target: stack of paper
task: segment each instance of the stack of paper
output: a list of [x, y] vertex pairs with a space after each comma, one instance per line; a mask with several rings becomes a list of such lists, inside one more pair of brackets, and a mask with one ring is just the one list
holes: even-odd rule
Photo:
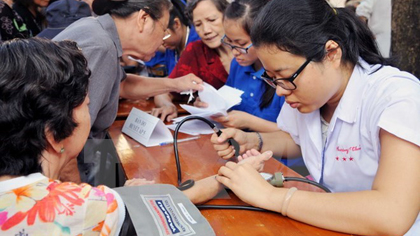
[[208, 103], [208, 107], [204, 108], [200, 108], [184, 104], [179, 105], [193, 115], [201, 116], [208, 119], [212, 116], [223, 115], [227, 115], [227, 110], [241, 102], [241, 96], [244, 92], [235, 88], [225, 85], [218, 90], [217, 90], [212, 86], [204, 82], [203, 85], [204, 89], [198, 92], [201, 101]]
[[[227, 115], [227, 111], [232, 107], [240, 103], [242, 99], [241, 98], [243, 91], [237, 89], [226, 85], [217, 90], [212, 86], [206, 83], [203, 84], [204, 89], [201, 91], [199, 93], [200, 100], [207, 103], [208, 107], [204, 108], [200, 108], [184, 104], [179, 105], [194, 116], [200, 116], [207, 119], [211, 120], [212, 116], [223, 116]], [[214, 132], [205, 122], [198, 120], [192, 120], [188, 121], [181, 126], [180, 132], [187, 133], [192, 135], [203, 134], [210, 134]], [[183, 117], [179, 117], [173, 120], [174, 124], [167, 126], [171, 129], [175, 130], [176, 124], [188, 116]]]

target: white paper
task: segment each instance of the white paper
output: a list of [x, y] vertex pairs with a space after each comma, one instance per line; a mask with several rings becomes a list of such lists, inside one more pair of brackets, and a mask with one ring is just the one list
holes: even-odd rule
[[203, 91], [199, 91], [200, 100], [207, 103], [209, 107], [201, 108], [183, 104], [179, 105], [191, 114], [201, 116], [207, 118], [211, 116], [223, 115], [227, 115], [227, 110], [231, 108], [231, 107], [240, 103], [242, 99], [241, 98], [243, 91], [236, 89], [226, 85], [218, 90], [215, 89], [210, 85], [206, 83], [202, 83], [204, 88]]
[[[207, 119], [211, 121], [211, 117], [218, 116], [226, 116], [228, 109], [240, 103], [242, 99], [241, 98], [243, 91], [234, 88], [226, 85], [221, 88], [217, 90], [212, 86], [204, 82], [203, 85], [204, 89], [201, 91], [199, 93], [200, 100], [207, 103], [209, 107], [203, 108], [196, 107], [191, 105], [181, 104], [180, 106], [192, 115], [199, 116]], [[192, 135], [205, 134], [210, 134], [214, 132], [206, 123], [200, 120], [192, 120], [188, 121], [181, 126], [180, 132], [185, 133]], [[174, 124], [166, 126], [174, 131], [176, 129], [177, 123], [188, 116], [184, 117], [180, 117], [173, 119]], [[217, 127], [221, 128], [222, 126], [212, 121]]]
[[163, 142], [169, 142], [173, 140], [173, 137], [170, 131], [163, 123], [160, 119], [138, 109], [133, 107], [123, 126], [122, 132], [126, 134], [145, 146], [147, 147], [156, 146]]
[[240, 103], [241, 103], [242, 100], [241, 95], [245, 92], [243, 91], [238, 89], [225, 85], [219, 89], [218, 92], [224, 99], [225, 100], [227, 109], [229, 109], [234, 106]]

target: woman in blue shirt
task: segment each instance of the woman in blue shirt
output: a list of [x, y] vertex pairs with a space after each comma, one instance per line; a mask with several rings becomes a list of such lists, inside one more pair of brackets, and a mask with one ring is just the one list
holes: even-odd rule
[[257, 131], [266, 132], [278, 130], [276, 123], [275, 123], [281, 108], [284, 102], [284, 97], [275, 96], [275, 90], [265, 83], [261, 76], [264, 70], [260, 61], [257, 57], [250, 38], [250, 30], [253, 20], [261, 8], [269, 1], [243, 0], [239, 0], [231, 3], [225, 12], [223, 22], [226, 35], [222, 38], [222, 42], [231, 48], [235, 58], [231, 64], [230, 73], [226, 85], [245, 91], [242, 95], [242, 102], [238, 105], [234, 106], [227, 116], [215, 117], [214, 120], [221, 123], [226, 127], [232, 127]]

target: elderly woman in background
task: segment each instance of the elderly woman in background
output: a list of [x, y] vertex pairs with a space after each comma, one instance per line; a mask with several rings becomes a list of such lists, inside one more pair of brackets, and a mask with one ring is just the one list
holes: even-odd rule
[[40, 33], [46, 26], [47, 22], [46, 21], [45, 14], [39, 9], [48, 7], [50, 0], [14, 0], [13, 8], [19, 15], [23, 20], [29, 32], [31, 37], [33, 37]]
[[[187, 45], [175, 67], [168, 77], [171, 78], [176, 78], [192, 73], [211, 85], [215, 88], [218, 89], [224, 85], [228, 77], [231, 62], [233, 58], [233, 54], [229, 47], [220, 42], [225, 33], [223, 26], [223, 14], [229, 3], [225, 0], [194, 0], [188, 2], [186, 9], [186, 13], [190, 21], [194, 27], [201, 40], [193, 42]], [[152, 115], [159, 117], [163, 120], [169, 121], [177, 116], [177, 108], [172, 102], [173, 94], [166, 93], [155, 97], [154, 101], [157, 107], [152, 111]]]
[[8, 40], [15, 38], [29, 38], [29, 32], [27, 29], [26, 25], [23, 20], [12, 8], [12, 1], [8, 0], [0, 0], [0, 42]]

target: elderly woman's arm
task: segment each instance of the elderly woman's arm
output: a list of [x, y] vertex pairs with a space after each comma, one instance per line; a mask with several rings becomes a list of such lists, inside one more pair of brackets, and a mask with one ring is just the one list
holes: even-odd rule
[[[209, 177], [202, 179], [196, 182], [194, 186], [182, 192], [195, 204], [200, 204], [210, 200], [220, 192], [225, 187], [216, 180], [216, 175], [214, 175]], [[261, 154], [255, 150], [251, 150], [243, 155], [238, 157], [239, 162], [238, 165], [248, 164], [253, 170], [262, 171], [264, 165], [267, 160], [271, 158], [273, 154], [271, 151], [265, 152]]]

